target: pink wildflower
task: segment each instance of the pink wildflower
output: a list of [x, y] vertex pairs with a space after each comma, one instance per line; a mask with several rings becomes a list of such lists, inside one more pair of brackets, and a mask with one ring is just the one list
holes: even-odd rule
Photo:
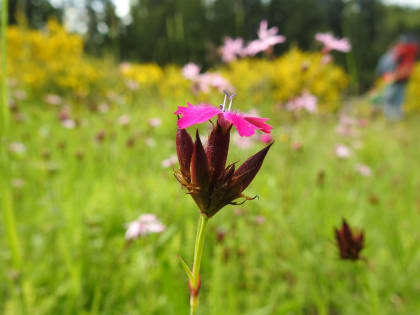
[[182, 68], [182, 72], [183, 76], [187, 79], [192, 80], [197, 77], [198, 77], [199, 74], [201, 69], [197, 64], [193, 63], [188, 63]]
[[24, 154], [26, 151], [26, 147], [23, 143], [19, 142], [11, 142], [9, 145], [9, 151], [13, 153], [20, 154]]
[[299, 96], [293, 99], [286, 104], [286, 108], [291, 111], [299, 111], [302, 109], [304, 109], [309, 112], [312, 113], [316, 112], [317, 108], [317, 97], [306, 91]]
[[227, 63], [236, 60], [238, 56], [242, 56], [244, 52], [243, 41], [243, 39], [241, 38], [232, 39], [231, 37], [226, 37], [224, 40], [224, 45], [220, 48], [220, 52], [222, 56], [222, 60]]
[[72, 129], [76, 127], [76, 122], [72, 119], [65, 119], [61, 121], [63, 127], [67, 128], [68, 129]]
[[44, 99], [48, 104], [55, 105], [60, 105], [62, 102], [62, 98], [60, 96], [53, 94], [47, 94]]
[[264, 143], [271, 143], [273, 141], [273, 137], [269, 134], [264, 134], [260, 136], [259, 140]]
[[125, 238], [128, 240], [135, 240], [140, 236], [144, 236], [148, 234], [155, 233], [159, 233], [163, 232], [166, 228], [157, 218], [154, 214], [143, 214], [136, 220], [131, 222], [126, 225], [127, 231], [126, 229]]
[[148, 122], [149, 126], [155, 128], [159, 127], [162, 123], [161, 119], [156, 117], [154, 118], [152, 118], [148, 120]]
[[256, 224], [261, 225], [265, 223], [266, 219], [265, 217], [260, 215], [261, 216], [256, 216], [254, 219]]
[[254, 56], [260, 52], [265, 51], [269, 48], [276, 45], [284, 42], [286, 38], [281, 35], [277, 35], [278, 31], [278, 27], [273, 27], [268, 30], [268, 23], [266, 20], [262, 20], [258, 32], [258, 39], [250, 42], [245, 49], [244, 52], [247, 55]]
[[291, 146], [294, 151], [298, 151], [302, 149], [303, 147], [302, 143], [300, 142], [293, 142], [291, 145]]
[[123, 115], [118, 118], [118, 124], [122, 126], [124, 126], [128, 125], [131, 121], [131, 117], [127, 115]]
[[232, 138], [233, 142], [238, 148], [242, 149], [246, 149], [251, 148], [254, 144], [254, 142], [252, 138], [250, 137], [242, 137], [235, 133]]
[[363, 176], [367, 177], [371, 176], [372, 172], [368, 165], [361, 164], [357, 164], [355, 167], [358, 172]]
[[348, 158], [351, 154], [351, 150], [346, 146], [341, 144], [337, 144], [335, 147], [335, 153], [337, 156], [338, 157], [342, 159]]
[[349, 52], [351, 49], [351, 45], [348, 39], [344, 38], [340, 39], [335, 37], [330, 33], [318, 33], [315, 35], [315, 39], [320, 42], [324, 45], [324, 53], [327, 53], [333, 50], [344, 52]]
[[265, 133], [270, 133], [272, 128], [271, 126], [265, 123], [269, 118], [261, 118], [249, 116], [245, 114], [236, 113], [231, 111], [230, 110], [232, 103], [232, 97], [229, 95], [230, 101], [229, 108], [226, 108], [226, 96], [225, 101], [221, 108], [206, 104], [199, 105], [195, 106], [187, 102], [187, 107], [179, 106], [177, 110], [174, 114], [183, 116], [178, 121], [178, 129], [184, 129], [193, 125], [201, 123], [206, 121], [217, 115], [221, 115], [222, 117], [236, 127], [240, 136], [252, 136], [257, 129]]
[[178, 160], [177, 155], [171, 155], [170, 157], [162, 161], [161, 166], [164, 168], [168, 168], [176, 164], [177, 164]]

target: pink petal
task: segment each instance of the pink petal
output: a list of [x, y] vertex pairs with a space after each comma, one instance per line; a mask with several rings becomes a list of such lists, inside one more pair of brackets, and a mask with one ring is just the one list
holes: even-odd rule
[[222, 111], [218, 108], [207, 104], [193, 106], [193, 105], [187, 102], [188, 107], [179, 106], [177, 110], [174, 114], [183, 116], [178, 121], [178, 128], [183, 129], [191, 126], [197, 124], [204, 122], [210, 119]]
[[252, 124], [245, 119], [244, 117], [239, 114], [231, 112], [224, 112], [224, 118], [233, 124], [238, 131], [239, 135], [242, 136], [251, 136], [255, 133], [255, 129], [257, 129], [257, 127]]
[[258, 129], [265, 133], [270, 133], [272, 129], [272, 126], [265, 124], [265, 121], [270, 120], [267, 118], [263, 118], [247, 116], [244, 116], [244, 119], [253, 125]]

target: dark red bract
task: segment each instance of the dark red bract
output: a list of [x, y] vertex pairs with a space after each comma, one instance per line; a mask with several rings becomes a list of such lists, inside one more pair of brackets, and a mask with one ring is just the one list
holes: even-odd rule
[[227, 204], [236, 204], [234, 201], [239, 198], [253, 199], [241, 194], [247, 187], [256, 175], [260, 168], [268, 151], [272, 144], [269, 145], [251, 157], [235, 170], [235, 164], [226, 165], [227, 158], [230, 140], [230, 131], [233, 124], [225, 120], [221, 114], [209, 135], [205, 148], [202, 144], [197, 130], [196, 135], [196, 139], [194, 143], [191, 137], [185, 129], [178, 129], [176, 137], [177, 153], [180, 165], [180, 169], [175, 172], [175, 176], [180, 183], [186, 188], [200, 209], [202, 213], [209, 217], [211, 217]]
[[364, 236], [363, 232], [357, 232], [351, 229], [347, 222], [343, 219], [342, 225], [340, 229], [335, 229], [335, 235], [341, 258], [351, 260], [357, 260], [361, 258], [360, 253], [364, 246]]

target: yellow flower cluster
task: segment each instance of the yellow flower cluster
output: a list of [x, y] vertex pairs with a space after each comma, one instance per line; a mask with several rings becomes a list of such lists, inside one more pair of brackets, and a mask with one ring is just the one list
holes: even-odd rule
[[144, 92], [145, 91], [157, 93], [163, 97], [183, 97], [190, 92], [190, 82], [183, 77], [181, 71], [180, 67], [174, 65], [170, 65], [163, 68], [156, 64], [150, 63], [141, 64], [137, 63], [122, 63], [120, 66], [120, 72], [126, 83], [129, 86], [134, 83], [133, 89], [137, 89]]
[[224, 73], [236, 89], [242, 92], [247, 91], [247, 96], [251, 98], [254, 102], [260, 101], [264, 96], [269, 95], [277, 102], [284, 103], [295, 97], [299, 96], [303, 91], [307, 91], [316, 96], [318, 100], [318, 105], [321, 110], [332, 110], [338, 107], [340, 103], [340, 95], [347, 86], [348, 82], [348, 78], [343, 69], [332, 63], [324, 64], [322, 61], [322, 54], [318, 53], [303, 52], [296, 48], [294, 48], [280, 57], [271, 61], [264, 59], [242, 59], [230, 64]]
[[15, 79], [25, 86], [37, 89], [50, 88], [62, 90], [69, 90], [78, 94], [88, 94], [91, 84], [96, 82], [101, 76], [97, 68], [92, 65], [86, 58], [83, 53], [83, 39], [78, 35], [70, 35], [56, 20], [50, 20], [47, 25], [45, 31], [31, 30], [23, 26], [13, 26], [9, 28], [7, 33], [8, 47], [8, 62], [9, 76]]
[[420, 88], [419, 90], [420, 82], [420, 63], [417, 63], [410, 78], [410, 80], [407, 87], [405, 103], [404, 104], [404, 110], [407, 111], [419, 111], [420, 109]]

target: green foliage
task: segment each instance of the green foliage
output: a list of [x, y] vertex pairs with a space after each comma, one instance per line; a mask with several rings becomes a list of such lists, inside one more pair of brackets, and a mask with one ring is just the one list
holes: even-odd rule
[[[417, 228], [420, 223], [418, 199], [419, 177], [417, 172], [419, 151], [417, 136], [420, 131], [417, 117], [391, 126], [380, 120], [370, 121], [355, 139], [344, 138], [335, 133], [336, 119], [332, 116], [305, 117], [297, 121], [290, 121], [269, 102], [254, 104], [263, 116], [272, 117], [275, 142], [259, 174], [247, 191], [249, 195], [259, 195], [259, 199], [243, 204], [240, 213], [230, 205], [209, 221], [202, 268], [202, 287], [199, 314], [349, 314], [415, 314], [420, 307], [418, 297], [420, 252]], [[22, 142], [26, 147], [25, 153], [11, 153], [10, 169], [19, 236], [23, 244], [24, 267], [21, 273], [13, 267], [11, 253], [5, 242], [5, 229], [0, 225], [0, 310], [4, 315], [38, 314], [188, 314], [188, 290], [186, 278], [178, 259], [179, 254], [191, 265], [198, 212], [194, 203], [174, 179], [171, 168], [163, 168], [160, 162], [175, 153], [175, 118], [172, 113], [178, 104], [170, 98], [138, 97], [130, 103], [112, 103], [107, 113], [90, 112], [85, 105], [73, 109], [71, 116], [80, 122], [75, 129], [65, 129], [57, 118], [58, 108], [45, 108], [45, 104], [32, 104], [33, 100], [19, 101], [23, 122], [13, 121], [10, 141]], [[368, 260], [354, 263], [339, 260], [332, 229], [340, 224], [342, 217], [366, 232], [366, 248], [362, 253]], [[124, 224], [144, 213], [156, 213], [168, 228], [162, 235], [150, 235], [128, 244], [124, 240]], [[333, 151], [335, 143], [363, 144], [348, 160], [338, 160]], [[250, 149], [240, 149], [232, 145], [230, 161], [241, 161], [263, 145], [257, 143]], [[364, 178], [354, 170], [355, 163], [366, 163], [372, 168], [373, 176]], [[146, 121], [153, 117], [161, 117], [163, 126], [153, 129]], [[118, 122], [120, 115], [130, 115], [131, 123], [122, 127]], [[294, 142], [302, 142], [303, 148], [297, 151], [290, 148]], [[237, 103], [235, 109], [242, 110], [249, 107], [250, 103]], [[101, 142], [96, 139], [102, 129], [106, 134]], [[324, 183], [319, 180], [321, 172], [325, 174]], [[201, 125], [201, 133], [205, 134], [206, 126]]]

